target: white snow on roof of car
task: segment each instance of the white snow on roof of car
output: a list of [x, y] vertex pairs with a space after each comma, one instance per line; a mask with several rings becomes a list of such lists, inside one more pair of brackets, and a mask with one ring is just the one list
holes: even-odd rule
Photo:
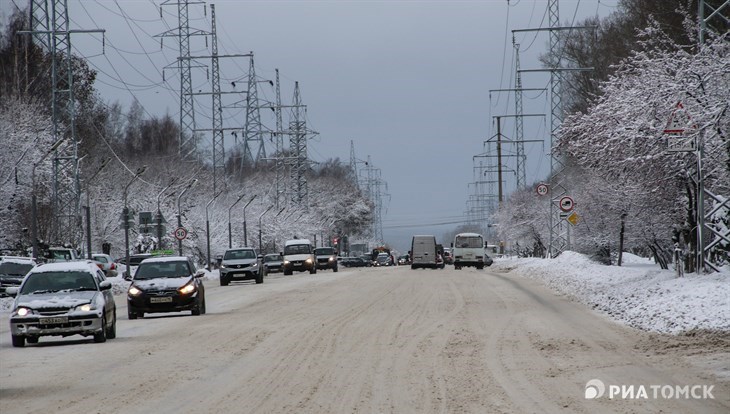
[[34, 263], [33, 259], [29, 257], [28, 258], [24, 257], [19, 257], [3, 256], [1, 260], [2, 262], [6, 262], [24, 264]]
[[165, 256], [161, 257], [151, 257], [143, 260], [144, 263], [157, 262], [172, 262], [187, 261], [188, 259], [187, 257], [183, 256]]
[[74, 261], [72, 262], [62, 262], [48, 263], [37, 267], [32, 270], [34, 273], [43, 272], [60, 272], [83, 271], [94, 271], [98, 268], [94, 263], [86, 261]]
[[311, 243], [309, 239], [295, 239], [293, 240], [289, 240], [285, 242], [285, 246], [294, 245], [308, 244], [311, 245]]

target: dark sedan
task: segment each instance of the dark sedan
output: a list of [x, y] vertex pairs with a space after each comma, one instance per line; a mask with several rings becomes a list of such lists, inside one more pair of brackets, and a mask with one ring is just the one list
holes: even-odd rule
[[128, 314], [129, 319], [136, 319], [148, 313], [191, 311], [194, 316], [204, 314], [206, 309], [205, 298], [205, 292], [202, 278], [205, 274], [204, 270], [197, 270], [192, 260], [188, 257], [174, 256], [145, 259], [141, 262], [135, 273], [127, 294]]
[[283, 259], [280, 254], [266, 254], [263, 259], [265, 271], [266, 273], [277, 272], [282, 272]]

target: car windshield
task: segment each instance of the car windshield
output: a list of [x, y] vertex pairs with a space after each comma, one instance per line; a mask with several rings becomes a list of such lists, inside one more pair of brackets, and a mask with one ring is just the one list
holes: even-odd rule
[[249, 259], [253, 259], [257, 257], [254, 251], [249, 249], [244, 250], [234, 250], [226, 251], [224, 256], [224, 260], [230, 260]]
[[134, 256], [130, 257], [129, 264], [130, 262], [130, 266], [138, 266], [144, 260], [151, 257], [151, 256], [147, 255], [149, 256]]
[[72, 291], [97, 290], [93, 275], [89, 272], [77, 271], [70, 271], [66, 272], [41, 272], [29, 274], [22, 286], [20, 294], [37, 294], [64, 291]]
[[10, 262], [4, 262], [0, 264], [0, 274], [4, 275], [15, 276], [23, 276], [34, 267], [33, 264], [26, 264]]
[[269, 256], [265, 256], [264, 261], [267, 262], [281, 261], [282, 260], [281, 256], [277, 255], [267, 255]]
[[319, 248], [315, 249], [315, 254], [318, 255], [333, 255], [334, 253], [334, 249], [332, 248]]
[[291, 245], [285, 246], [285, 248], [284, 252], [286, 255], [305, 254], [309, 254], [311, 251], [311, 246], [307, 244], [300, 244], [298, 245]]
[[51, 261], [52, 260], [56, 260], [69, 261], [72, 259], [70, 251], [64, 250], [53, 250], [49, 251], [49, 253]]
[[478, 248], [483, 247], [483, 242], [481, 237], [475, 236], [461, 236], [456, 238], [455, 243], [455, 247], [464, 248]]
[[99, 262], [104, 263], [108, 263], [108, 261], [106, 257], [104, 256], [93, 256], [93, 259]]
[[180, 261], [178, 262], [149, 262], [140, 264], [134, 276], [134, 280], [144, 280], [160, 278], [174, 278], [190, 276], [191, 273], [188, 266], [187, 262]]

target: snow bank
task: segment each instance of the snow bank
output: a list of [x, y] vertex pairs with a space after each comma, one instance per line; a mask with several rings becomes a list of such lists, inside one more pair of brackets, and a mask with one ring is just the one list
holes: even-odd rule
[[730, 269], [725, 268], [722, 272], [705, 275], [687, 274], [681, 278], [677, 278], [674, 271], [661, 269], [650, 260], [628, 254], [624, 255], [624, 266], [606, 266], [593, 262], [584, 255], [568, 251], [553, 260], [530, 258], [523, 259], [505, 258], [496, 260], [493, 267], [504, 270], [515, 270], [519, 275], [540, 281], [553, 290], [571, 297], [580, 302], [584, 303], [618, 321], [643, 330], [675, 334], [695, 330], [709, 330], [730, 331]]

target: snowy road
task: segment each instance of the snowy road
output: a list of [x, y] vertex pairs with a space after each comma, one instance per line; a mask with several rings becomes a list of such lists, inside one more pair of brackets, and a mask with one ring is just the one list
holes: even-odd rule
[[[730, 411], [730, 379], [718, 380], [696, 364], [690, 364], [686, 354], [707, 354], [709, 344], [695, 344], [671, 337], [641, 332], [615, 324], [581, 305], [556, 296], [536, 282], [515, 275], [470, 269], [418, 270], [400, 267], [381, 269], [342, 269], [337, 274], [322, 270], [316, 275], [270, 276], [264, 285], [242, 283], [220, 288], [215, 281], [206, 281], [208, 314], [198, 317], [169, 314], [128, 321], [124, 297], [118, 296], [118, 338], [99, 345], [80, 337], [42, 338], [39, 344], [20, 349], [11, 348], [6, 312], [0, 324], [0, 413], [108, 413], [366, 413], [681, 412], [726, 413]], [[606, 384], [645, 385], [713, 385], [714, 400], [584, 398], [586, 382], [598, 378]], [[712, 349], [720, 359], [728, 349]]]

